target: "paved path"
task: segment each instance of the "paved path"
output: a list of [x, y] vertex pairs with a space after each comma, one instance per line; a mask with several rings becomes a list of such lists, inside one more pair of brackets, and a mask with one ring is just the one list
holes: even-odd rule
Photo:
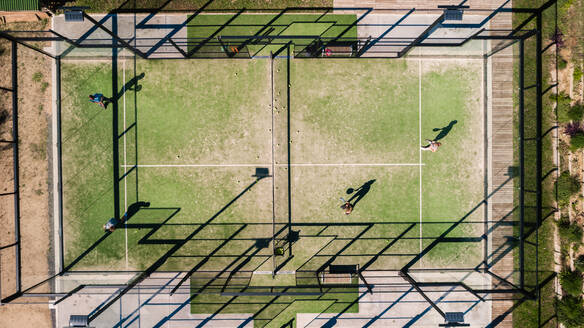
[[[358, 37], [362, 39], [375, 39], [383, 35], [383, 38], [366, 52], [362, 57], [390, 57], [395, 56], [423, 33], [443, 13], [439, 10], [429, 11], [421, 9], [438, 9], [437, 5], [458, 4], [460, 1], [391, 0], [334, 0], [334, 7], [351, 8], [373, 8], [377, 10], [365, 15], [359, 23]], [[495, 9], [503, 4], [505, 0], [482, 0], [480, 1], [470, 1], [471, 8], [486, 10], [482, 12], [478, 11], [465, 14], [463, 22], [469, 24], [481, 22], [491, 13], [490, 9]], [[458, 43], [480, 30], [478, 29], [440, 28], [432, 33], [432, 38], [444, 38], [440, 42], [447, 42]], [[354, 10], [359, 17], [365, 14], [365, 10]], [[416, 8], [414, 13], [408, 14], [408, 9]], [[438, 42], [427, 38], [424, 43]], [[398, 24], [389, 28], [386, 24]]]
[[[118, 14], [117, 19], [117, 25], [116, 32], [118, 36], [144, 52], [151, 48], [162, 38], [166, 36], [176, 28], [176, 33], [172, 34], [172, 39], [179, 43], [178, 47], [184, 51], [188, 50], [185, 43], [187, 35], [187, 26], [177, 28], [172, 25], [182, 25], [187, 19], [187, 14], [166, 14], [156, 15], [147, 21], [147, 25], [155, 25], [159, 28], [151, 28], [147, 26], [142, 28], [136, 26], [148, 16], [144, 14], [133, 15], [129, 14]], [[90, 20], [86, 19], [82, 22], [65, 22], [63, 14], [53, 17], [53, 29], [58, 33], [72, 40], [77, 40], [83, 37], [85, 44], [106, 44], [111, 45], [112, 39], [108, 33], [100, 28], [96, 28]], [[182, 56], [178, 49], [168, 42], [166, 42], [152, 53], [148, 58], [181, 58]], [[107, 48], [95, 49], [77, 48], [69, 53], [69, 57], [106, 56], [111, 56], [111, 49]], [[112, 17], [104, 19], [105, 15], [96, 14], [90, 16], [98, 22], [102, 22], [103, 26], [111, 31], [113, 30]], [[69, 47], [68, 43], [60, 42], [55, 44], [59, 53]], [[166, 24], [170, 27], [159, 27]]]
[[[509, 237], [514, 236], [514, 227], [510, 223], [514, 218], [513, 207], [514, 209], [513, 198], [514, 187], [509, 175], [509, 167], [513, 166], [513, 119], [514, 115], [513, 100], [513, 51], [511, 47], [500, 52], [492, 57], [492, 101], [490, 129], [491, 133], [491, 155], [492, 163], [490, 172], [491, 190], [500, 188], [490, 200], [492, 221], [497, 222], [493, 226], [491, 251], [492, 255], [492, 272], [513, 282], [514, 256], [513, 246]], [[506, 311], [513, 306], [513, 301], [506, 300], [493, 302], [493, 319], [505, 317], [497, 327], [512, 327], [512, 314], [505, 315]], [[501, 14], [491, 22], [491, 29], [510, 29], [512, 25], [511, 14]], [[508, 284], [501, 284], [498, 280], [493, 280], [493, 288], [510, 288]]]
[[[334, 0], [334, 7], [367, 7], [379, 9], [390, 8], [390, 9], [401, 8], [435, 9], [439, 5], [458, 5], [462, 0]], [[474, 9], [495, 9], [502, 5], [506, 0], [470, 0], [464, 3]]]
[[[126, 294], [90, 324], [97, 327], [192, 327], [200, 325], [206, 327], [239, 327], [252, 328], [254, 325], [251, 313], [230, 314], [190, 314], [189, 288], [187, 284], [173, 296], [169, 295], [169, 291], [186, 273], [165, 272], [153, 274]], [[398, 327], [409, 325], [416, 327], [437, 327], [436, 323], [444, 322], [442, 317], [396, 273], [368, 271], [364, 275], [373, 288], [374, 294], [369, 294], [366, 288], [359, 290], [359, 313], [336, 314], [332, 313], [312, 314], [299, 314], [297, 318], [297, 327], [320, 327], [332, 321], [336, 322], [335, 327]], [[481, 302], [472, 295], [458, 288], [444, 287], [425, 288], [429, 297], [437, 302], [443, 311], [458, 311], [465, 312], [465, 318], [476, 327], [484, 327], [490, 321], [490, 303]], [[60, 303], [57, 315], [57, 327], [64, 327], [68, 322], [69, 316], [73, 314], [88, 314], [117, 295], [117, 287], [101, 287], [83, 290]], [[79, 283], [122, 283], [131, 277], [127, 275], [93, 276], [75, 275], [61, 278], [63, 285], [75, 285]], [[467, 284], [483, 286], [488, 283], [480, 274], [452, 273], [454, 280], [464, 280]], [[433, 281], [437, 279], [429, 274], [416, 274], [416, 279], [423, 281]]]

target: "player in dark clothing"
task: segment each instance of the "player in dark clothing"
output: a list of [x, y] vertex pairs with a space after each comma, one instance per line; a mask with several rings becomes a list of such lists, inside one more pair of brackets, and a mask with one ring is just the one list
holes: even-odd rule
[[108, 231], [112, 232], [120, 226], [138, 212], [140, 208], [145, 207], [149, 207], [151, 203], [147, 202], [137, 202], [132, 204], [128, 207], [127, 212], [122, 216], [121, 220], [112, 218], [103, 226], [104, 231]]
[[121, 222], [120, 220], [115, 218], [111, 218], [103, 227], [104, 231], [108, 231], [113, 232], [119, 226]]
[[105, 109], [107, 106], [108, 101], [109, 103], [109, 99], [104, 96], [105, 95], [98, 93], [96, 93], [92, 95], [89, 95], [90, 102], [98, 104], [103, 108]]

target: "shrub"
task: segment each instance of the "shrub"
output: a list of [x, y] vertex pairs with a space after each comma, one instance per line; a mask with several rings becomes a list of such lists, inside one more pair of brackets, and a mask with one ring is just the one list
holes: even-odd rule
[[582, 295], [582, 287], [583, 281], [582, 274], [579, 270], [571, 271], [566, 267], [560, 274], [560, 281], [563, 291], [567, 295], [578, 297]]
[[584, 133], [584, 130], [581, 125], [579, 121], [575, 121], [577, 122], [571, 122], [566, 125], [564, 129], [564, 133], [572, 137], [578, 134]]
[[564, 0], [562, 1], [558, 1], [558, 8], [559, 6], [558, 13], [558, 17], [567, 17], [567, 13], [570, 8], [572, 5], [574, 0]]
[[578, 297], [569, 296], [565, 296], [560, 300], [558, 300], [557, 307], [557, 315], [560, 322], [563, 323], [566, 328], [571, 328], [582, 327], [582, 323], [584, 322], [584, 309], [582, 300]]
[[568, 62], [564, 59], [560, 57], [558, 63], [558, 68], [559, 70], [563, 70], [567, 68]]
[[580, 255], [574, 260], [574, 262], [575, 267], [578, 271], [583, 272], [584, 270], [584, 254]]
[[584, 148], [584, 132], [581, 132], [577, 134], [572, 136], [570, 139], [570, 150], [572, 151], [576, 151], [580, 149]]
[[8, 121], [8, 120], [10, 116], [7, 110], [1, 109], [0, 110], [0, 125]]
[[576, 65], [574, 69], [573, 76], [574, 81], [574, 85], [578, 85], [578, 84], [581, 80], [584, 73], [579, 65]]
[[576, 105], [570, 107], [567, 113], [568, 118], [569, 118], [573, 121], [581, 121], [584, 114], [584, 106], [580, 104], [576, 104]]
[[557, 44], [558, 48], [560, 48], [564, 46], [564, 42], [563, 33], [558, 29], [556, 29], [555, 33], [553, 33], [550, 37], [550, 39], [552, 42]]
[[582, 228], [576, 223], [570, 223], [569, 218], [563, 217], [558, 221], [558, 226], [560, 237], [563, 241], [570, 243], [575, 243], [580, 244], [582, 240]]
[[566, 94], [562, 92], [562, 93], [558, 94], [557, 97], [557, 109], [556, 107], [558, 117], [558, 121], [563, 123], [571, 121], [573, 116], [576, 114], [574, 113], [570, 113], [571, 111], [571, 98]]
[[559, 177], [555, 183], [558, 191], [558, 206], [563, 207], [569, 205], [571, 196], [579, 191], [580, 187], [580, 183], [576, 177], [571, 176], [568, 171], [564, 171]]
[[32, 80], [35, 82], [40, 82], [43, 76], [44, 75], [40, 72], [35, 72], [32, 76]]
[[[569, 148], [569, 144], [565, 142], [562, 140], [560, 140], [559, 143], [559, 148], [561, 163], [566, 163], [564, 162], [568, 160]], [[567, 167], [567, 162], [566, 165], [565, 167]]]

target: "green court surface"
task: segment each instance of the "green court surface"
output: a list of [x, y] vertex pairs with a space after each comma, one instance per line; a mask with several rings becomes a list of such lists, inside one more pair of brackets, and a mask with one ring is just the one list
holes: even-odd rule
[[[477, 239], [482, 233], [483, 208], [472, 209], [482, 200], [484, 174], [483, 113], [480, 97], [480, 66], [478, 62], [420, 62], [416, 60], [383, 61], [349, 60], [342, 64], [312, 60], [290, 60], [290, 114], [287, 110], [287, 59], [278, 59], [272, 64], [269, 60], [188, 62], [182, 61], [119, 61], [118, 66], [119, 91], [127, 89], [118, 101], [118, 141], [121, 211], [137, 200], [152, 203], [128, 222], [137, 226], [116, 232], [101, 242], [77, 264], [81, 267], [147, 268], [161, 254], [199, 228], [203, 229], [184, 243], [184, 247], [166, 261], [165, 269], [189, 270], [207, 250], [191, 259], [184, 250], [212, 236], [219, 241], [246, 225], [229, 243], [254, 243], [254, 239], [273, 238], [272, 216], [278, 230], [290, 222], [303, 238], [297, 241], [295, 256], [309, 261], [295, 265], [309, 267], [314, 258], [333, 256], [336, 247], [352, 240], [335, 261], [351, 263], [359, 259], [361, 266], [389, 242], [404, 233], [378, 260], [374, 267], [396, 269], [414, 255], [462, 218], [475, 224], [459, 224], [447, 237], [458, 237], [457, 242], [445, 243], [429, 252], [418, 265], [465, 265], [456, 255], [461, 250], [479, 256], [482, 245]], [[63, 66], [63, 153], [66, 262], [73, 261], [103, 235], [101, 225], [113, 215], [112, 104], [105, 111], [85, 98], [96, 90], [111, 90], [111, 64], [70, 62]], [[437, 153], [419, 151], [420, 140], [442, 134], [434, 129], [447, 126], [456, 121], [442, 140], [443, 145]], [[340, 196], [349, 199], [356, 194], [358, 203], [353, 213], [347, 217], [340, 208]], [[316, 250], [302, 246], [309, 240], [325, 239], [347, 237]], [[156, 224], [160, 225], [147, 240], [163, 240], [154, 251], [151, 244], [138, 243]], [[252, 176], [256, 167], [267, 167], [275, 175], [258, 180]], [[220, 251], [237, 258], [240, 247], [227, 244]], [[227, 261], [219, 257], [205, 264], [214, 269]], [[272, 70], [274, 75], [274, 116], [272, 110]], [[365, 184], [367, 190], [361, 199], [358, 188]], [[245, 269], [266, 263], [251, 261]], [[347, 194], [349, 188], [358, 190]]]
[[[291, 13], [275, 14], [256, 14], [248, 13], [240, 14], [234, 13], [232, 14], [199, 14], [188, 25], [187, 34], [188, 38], [198, 43], [188, 45], [188, 52], [196, 48], [203, 53], [229, 51], [232, 46], [236, 47], [242, 44], [244, 40], [239, 37], [266, 36], [259, 44], [253, 41], [245, 46], [251, 56], [269, 56], [271, 52], [276, 52], [284, 45], [292, 40], [285, 36], [306, 37], [305, 41], [294, 50], [298, 52], [302, 51], [304, 47], [314, 40], [320, 39], [339, 38], [357, 40], [357, 27], [352, 25], [357, 21], [357, 14], [297, 14]], [[217, 42], [218, 38], [222, 40], [225, 50]], [[273, 37], [268, 41], [267, 37]]]
[[[473, 268], [482, 261], [484, 210], [480, 205], [484, 197], [484, 110], [482, 97], [482, 61], [423, 59], [330, 61], [280, 58], [273, 60], [138, 61], [119, 59], [117, 65], [118, 114], [114, 119], [112, 103], [105, 110], [89, 102], [86, 96], [97, 91], [112, 96], [112, 63], [64, 61], [62, 67], [62, 113], [65, 261], [74, 270], [161, 270], [207, 272], [247, 271], [252, 282], [258, 279], [252, 272], [271, 272], [276, 267], [285, 272], [316, 272], [330, 264], [356, 264], [369, 270], [398, 270], [407, 264], [414, 268]], [[117, 142], [120, 215], [136, 201], [150, 202], [150, 208], [142, 208], [114, 233], [105, 235], [101, 227], [114, 213], [113, 153]], [[285, 322], [287, 311], [306, 307], [301, 298], [293, 297], [279, 305], [278, 315]], [[348, 299], [320, 303], [329, 313], [356, 300], [356, 289]], [[434, 153], [419, 150], [425, 139], [439, 138], [443, 145]], [[357, 204], [350, 216], [343, 213], [341, 196]], [[247, 302], [241, 295], [224, 313], [242, 313], [237, 304]], [[195, 313], [214, 311], [217, 304], [193, 306]], [[272, 239], [285, 249], [286, 255], [274, 257]], [[253, 177], [257, 167], [269, 169], [269, 177]], [[228, 300], [228, 296], [217, 296], [216, 304]], [[207, 299], [197, 297], [193, 303], [207, 303]], [[412, 260], [430, 245], [420, 260]], [[441, 243], [431, 245], [440, 236]]]
[[[259, 293], [288, 293], [292, 295], [272, 296], [225, 296], [218, 293], [210, 294], [200, 294], [191, 303], [191, 313], [203, 314], [214, 313], [233, 313], [237, 314], [244, 313], [255, 313], [254, 320], [254, 327], [281, 327], [295, 319], [297, 313], [359, 313], [357, 278], [353, 279], [354, 286], [344, 287], [324, 287], [322, 293], [319, 288], [296, 288], [292, 287], [256, 288], [252, 292]], [[302, 296], [293, 294], [302, 292]], [[242, 288], [240, 292], [246, 292]]]

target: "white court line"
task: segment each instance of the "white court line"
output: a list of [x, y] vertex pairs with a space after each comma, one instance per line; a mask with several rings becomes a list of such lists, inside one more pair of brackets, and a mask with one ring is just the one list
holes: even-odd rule
[[[419, 59], [419, 117], [419, 142], [420, 146], [419, 151], [419, 164], [420, 162], [419, 169], [419, 218], [420, 226], [419, 231], [420, 237], [419, 241], [420, 253], [422, 252], [422, 151], [421, 147], [422, 143], [422, 82], [421, 84], [422, 76], [422, 61], [423, 60]], [[420, 264], [422, 259], [420, 257]]]
[[[290, 166], [309, 166], [307, 167], [314, 166], [416, 166], [423, 165], [425, 164], [419, 163], [329, 163], [321, 163], [323, 164], [315, 163], [299, 163], [295, 164], [290, 164]], [[275, 164], [278, 166], [287, 166], [287, 164]]]
[[274, 272], [278, 271], [277, 270], [276, 262], [275, 243], [276, 232], [275, 221], [275, 208], [276, 204], [275, 195], [275, 185], [276, 181], [275, 166], [276, 162], [275, 157], [274, 136], [275, 138], [274, 127], [275, 129], [274, 100], [274, 59], [271, 55], [270, 64], [271, 86], [271, 148], [271, 158], [272, 180], [272, 209], [273, 213], [272, 220], [272, 237], [271, 241], [272, 249], [272, 267]]
[[[324, 167], [347, 166], [362, 166], [375, 167], [398, 166], [424, 166], [424, 163], [298, 163], [289, 165], [293, 167]], [[272, 163], [259, 163], [255, 164], [140, 164], [136, 166], [140, 168], [155, 167], [251, 167], [272, 166]], [[285, 167], [289, 164], [274, 164], [276, 166]], [[126, 165], [125, 163], [124, 167], [133, 167], [137, 165]]]
[[[123, 91], [122, 89], [123, 95], [123, 131], [126, 131], [126, 94], [125, 85], [126, 81], [125, 76], [125, 60], [121, 63], [123, 63]], [[128, 255], [128, 239], [127, 230], [128, 232], [126, 220], [124, 220], [125, 242], [125, 256], [126, 270], [129, 266]], [[124, 176], [127, 172], [127, 166], [126, 137], [126, 133], [124, 133], [124, 137], [123, 141], [124, 147]], [[128, 209], [127, 208], [127, 177], [124, 178], [124, 210]]]

